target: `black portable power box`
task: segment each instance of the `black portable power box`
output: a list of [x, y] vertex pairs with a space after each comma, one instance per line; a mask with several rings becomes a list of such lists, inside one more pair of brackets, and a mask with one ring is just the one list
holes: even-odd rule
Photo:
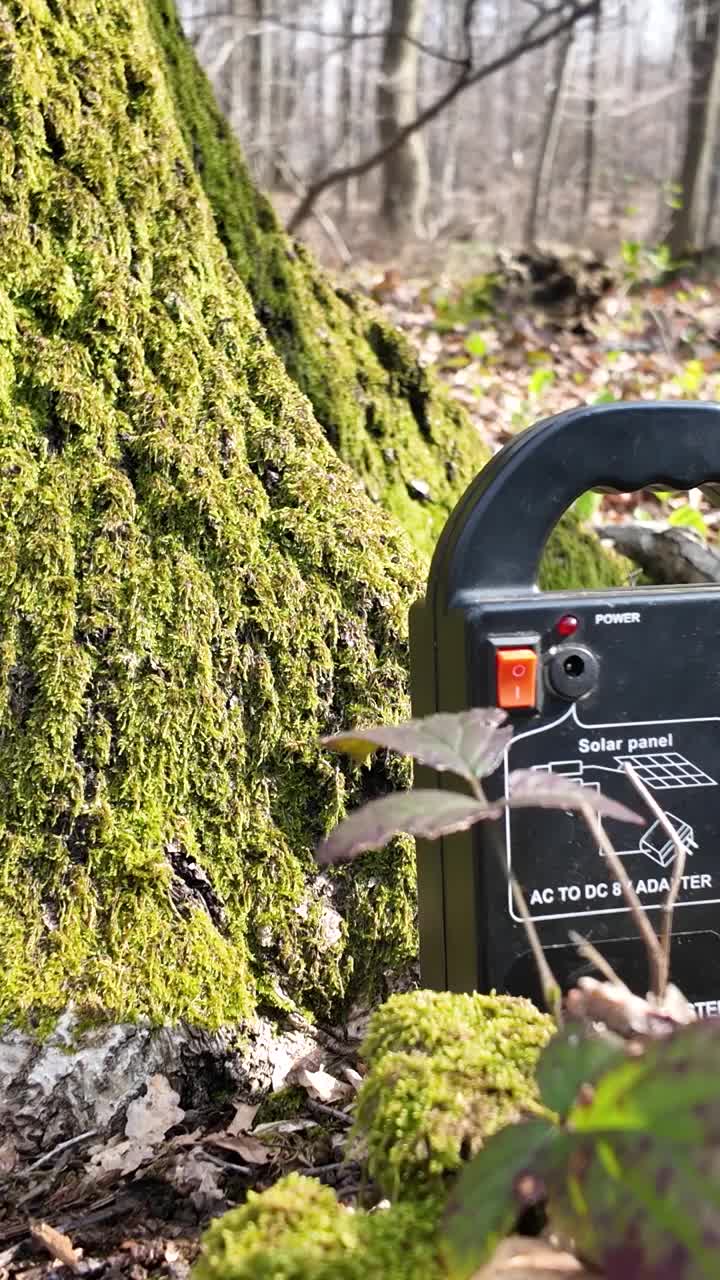
[[[581, 493], [595, 488], [631, 493], [651, 486], [682, 491], [720, 480], [720, 405], [696, 403], [617, 404], [568, 411], [522, 432], [492, 459], [466, 491], [444, 528], [432, 561], [426, 597], [411, 608], [411, 684], [414, 716], [486, 706], [504, 706], [515, 731], [502, 765], [486, 785], [490, 797], [504, 793], [508, 772], [520, 768], [555, 772], [645, 811], [622, 766], [629, 760], [689, 849], [673, 926], [672, 977], [703, 1016], [720, 1012], [720, 585], [539, 592], [536, 583], [541, 553], [555, 523]], [[646, 953], [599, 847], [579, 814], [547, 809], [507, 810], [504, 819], [433, 841], [417, 841], [421, 976], [425, 986], [458, 991], [501, 991], [539, 998], [538, 984], [525, 932], [514, 908], [507, 876], [488, 843], [502, 841], [502, 857], [521, 883], [551, 967], [565, 989], [590, 969], [568, 937], [572, 929], [590, 940], [637, 993], [648, 990]], [[643, 828], [606, 820], [605, 827], [655, 925], [673, 872], [674, 846], [650, 812]], [[452, 786], [449, 776], [418, 767], [415, 785]]]

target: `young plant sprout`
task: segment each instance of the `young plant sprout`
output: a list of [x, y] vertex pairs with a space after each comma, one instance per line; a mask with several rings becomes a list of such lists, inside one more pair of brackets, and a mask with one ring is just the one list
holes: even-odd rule
[[[644, 820], [622, 804], [556, 775], [525, 770], [510, 774], [505, 796], [489, 802], [481, 781], [498, 767], [513, 734], [501, 709], [474, 709], [457, 715], [439, 714], [399, 725], [340, 733], [324, 739], [324, 745], [363, 761], [377, 748], [394, 750], [461, 779], [467, 790], [418, 789], [376, 799], [349, 815], [321, 845], [317, 855], [322, 863], [351, 859], [402, 832], [431, 838], [497, 818], [508, 808], [535, 805], [577, 810], [596, 838], [647, 949], [653, 989], [646, 999], [632, 993], [592, 944], [573, 932], [570, 939], [605, 979], [581, 978], [565, 1000], [566, 1022], [542, 1052], [535, 1069], [539, 1103], [533, 1114], [495, 1132], [463, 1168], [447, 1206], [441, 1238], [443, 1257], [456, 1280], [466, 1280], [479, 1271], [528, 1206], [544, 1203], [551, 1229], [573, 1243], [576, 1254], [611, 1280], [660, 1280], [711, 1280], [717, 1275], [720, 1244], [720, 1115], [717, 1104], [720, 1043], [716, 1020], [696, 1021], [694, 1010], [668, 980], [672, 912], [681, 886], [687, 851], [680, 837], [630, 765], [624, 765], [629, 778], [675, 847], [676, 857], [658, 939], [602, 823], [603, 816], [634, 823]], [[546, 1001], [560, 1025], [560, 994], [525, 905], [521, 886], [509, 878], [536, 960]]]
[[[677, 833], [629, 764], [624, 766], [631, 782], [662, 824], [678, 853], [664, 912], [661, 943], [600, 820], [605, 817], [640, 825], [645, 819], [626, 806], [601, 793], [551, 773], [520, 769], [509, 774], [506, 796], [489, 801], [481, 781], [496, 771], [513, 736], [505, 711], [498, 708], [475, 708], [459, 713], [439, 713], [395, 725], [350, 730], [322, 738], [322, 745], [363, 763], [378, 749], [394, 750], [438, 771], [451, 773], [464, 782], [466, 791], [417, 788], [375, 799], [351, 813], [322, 842], [316, 854], [321, 865], [351, 860], [363, 852], [384, 847], [393, 836], [402, 833], [430, 839], [469, 828], [478, 822], [497, 819], [509, 808], [539, 807], [578, 811], [603, 850], [609, 867], [617, 881], [649, 954], [653, 994], [662, 1000], [667, 986], [672, 912], [682, 876], [686, 853]], [[546, 959], [518, 880], [508, 872], [499, 845], [498, 852], [531, 946], [548, 1008], [560, 1019], [559, 990]]]

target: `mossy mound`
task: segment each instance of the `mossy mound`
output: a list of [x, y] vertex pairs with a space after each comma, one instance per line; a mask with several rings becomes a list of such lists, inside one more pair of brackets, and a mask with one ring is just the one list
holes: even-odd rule
[[[42, 1024], [73, 1002], [80, 1018], [179, 1020], [210, 1028], [251, 1015], [259, 1001], [327, 1013], [356, 988], [382, 989], [388, 971], [414, 954], [414, 865], [408, 841], [335, 876], [336, 899], [348, 924], [324, 931], [329, 886], [314, 879], [313, 846], [352, 801], [407, 781], [406, 764], [379, 760], [363, 775], [318, 752], [318, 736], [353, 723], [395, 720], [407, 714], [407, 609], [423, 588], [423, 570], [399, 524], [368, 498], [339, 452], [424, 548], [480, 459], [477, 440], [408, 350], [371, 309], [337, 293], [283, 235], [265, 201], [254, 192], [167, 0], [0, 0], [0, 250], [0, 779], [0, 1018]], [[407, 497], [409, 458], [428, 478], [435, 502], [423, 506]]]
[[447, 1180], [490, 1134], [538, 1105], [533, 1073], [539, 1052], [554, 1032], [554, 1023], [527, 1001], [509, 997], [439, 993], [424, 991], [392, 997], [373, 1017], [362, 1052], [371, 1067], [358, 1095], [355, 1132], [367, 1145], [369, 1173], [392, 1200], [440, 1194]]
[[[49, 1018], [73, 1001], [82, 1017], [181, 1019], [210, 1027], [249, 1015], [259, 999], [325, 1010], [355, 982], [371, 981], [413, 953], [413, 864], [407, 843], [340, 880], [351, 926], [332, 941], [323, 934], [324, 889], [311, 889], [314, 842], [332, 825], [359, 784], [317, 749], [317, 736], [356, 720], [378, 721], [406, 714], [406, 610], [421, 581], [404, 534], [354, 483], [267, 339], [237, 272], [229, 262], [189, 155], [142, 0], [71, 0], [62, 6], [16, 0], [1, 7], [0, 174], [3, 277], [0, 283], [0, 814], [0, 1018]], [[371, 792], [407, 778], [404, 764], [379, 765], [364, 777]]]
[[247, 1203], [213, 1222], [203, 1238], [201, 1255], [192, 1272], [194, 1280], [420, 1280], [438, 1280], [444, 1273], [438, 1261], [435, 1239], [439, 1207], [430, 1201], [414, 1205], [403, 1204], [370, 1213], [350, 1212], [338, 1203], [332, 1190], [293, 1172], [263, 1194], [249, 1192]]

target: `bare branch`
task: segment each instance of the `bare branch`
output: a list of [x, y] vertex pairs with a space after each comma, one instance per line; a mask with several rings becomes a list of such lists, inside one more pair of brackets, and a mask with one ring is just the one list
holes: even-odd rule
[[[465, 66], [453, 83], [410, 122], [397, 132], [389, 142], [361, 160], [329, 171], [322, 177], [309, 185], [307, 192], [290, 217], [287, 228], [293, 234], [310, 214], [316, 201], [325, 190], [339, 182], [365, 174], [383, 162], [392, 154], [412, 135], [437, 116], [451, 102], [468, 87], [503, 69], [528, 52], [541, 48], [573, 26], [577, 21], [596, 12], [600, 0], [576, 0], [570, 12], [560, 18], [547, 30], [528, 39], [526, 33], [507, 51], [473, 70], [471, 66]], [[547, 15], [540, 19], [536, 19], [527, 30], [534, 30]]]
[[[311, 24], [289, 21], [277, 15], [266, 15], [260, 24], [256, 23], [252, 34], [260, 34], [265, 29], [275, 27], [292, 33], [314, 35], [322, 39], [336, 39], [347, 38], [348, 43], [369, 40], [384, 40], [390, 36], [397, 36], [431, 58], [456, 66], [465, 66], [468, 56], [456, 56], [444, 50], [438, 49], [411, 35], [404, 31], [397, 31], [392, 28], [384, 28], [379, 30], [354, 32], [348, 37], [346, 32], [321, 27]], [[244, 21], [256, 21], [253, 15], [236, 13], [229, 15], [225, 10], [203, 14], [204, 20], [208, 22], [221, 21], [231, 25], [235, 25]], [[204, 31], [197, 40], [203, 40]]]

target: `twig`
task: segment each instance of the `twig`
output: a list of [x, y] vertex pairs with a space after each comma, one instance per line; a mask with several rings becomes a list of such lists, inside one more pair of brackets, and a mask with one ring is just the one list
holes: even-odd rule
[[669, 978], [670, 967], [671, 933], [674, 910], [679, 893], [687, 859], [687, 848], [673, 825], [634, 769], [629, 763], [625, 762], [624, 769], [633, 785], [653, 813], [672, 842], [676, 852], [675, 860], [669, 889], [661, 910], [661, 957], [662, 963], [658, 994], [661, 1000], [665, 995]]
[[562, 1027], [562, 1012], [559, 985], [548, 963], [521, 887], [515, 876], [505, 868], [515, 904], [523, 923], [537, 969], [546, 1006], [555, 1019], [558, 1027]]
[[[326, 213], [313, 208], [312, 215], [330, 242], [342, 265], [347, 268], [353, 261], [352, 254], [333, 219]], [[294, 171], [285, 157], [276, 154], [275, 159], [276, 166], [281, 172], [297, 197], [303, 198], [307, 192], [307, 186]]]
[[662, 952], [659, 940], [625, 870], [621, 860], [615, 850], [597, 814], [588, 806], [583, 806], [581, 811], [587, 824], [598, 843], [614, 876], [620, 885], [634, 922], [646, 947], [650, 972], [650, 986], [655, 995], [659, 994], [662, 969]]
[[61, 1142], [49, 1151], [45, 1153], [29, 1166], [17, 1173], [16, 1178], [25, 1178], [50, 1161], [56, 1156], [90, 1138], [97, 1136], [98, 1130], [92, 1129]]
[[573, 930], [568, 935], [582, 957], [587, 960], [610, 982], [619, 987], [629, 990], [624, 982], [620, 978], [607, 960], [590, 941], [584, 938], [577, 932]]
[[220, 1168], [242, 1175], [250, 1176], [254, 1171], [248, 1166], [228, 1161], [202, 1149], [201, 1159], [205, 1160]]
[[353, 1118], [346, 1113], [340, 1110], [313, 1100], [307, 1099], [307, 1108], [311, 1113], [334, 1119], [339, 1122], [349, 1127], [353, 1124]]
[[356, 1175], [360, 1170], [360, 1164], [356, 1161], [338, 1161], [319, 1166], [303, 1167], [299, 1170], [304, 1176], [320, 1178], [325, 1175], [331, 1173], [344, 1169]]

